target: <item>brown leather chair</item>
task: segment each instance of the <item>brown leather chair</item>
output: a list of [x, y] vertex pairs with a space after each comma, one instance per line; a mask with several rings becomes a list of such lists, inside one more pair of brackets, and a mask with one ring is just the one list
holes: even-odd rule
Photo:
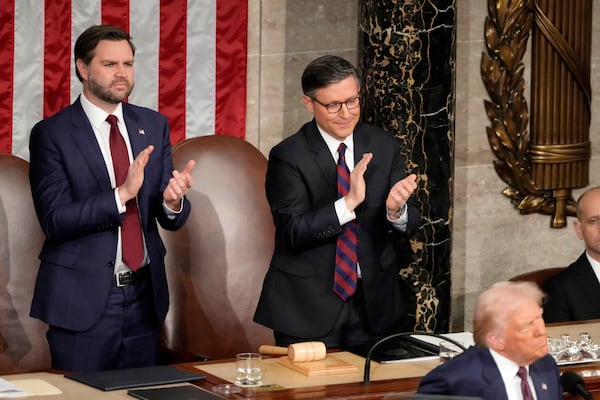
[[[252, 321], [264, 277], [271, 259], [274, 243], [274, 228], [265, 192], [266, 158], [252, 145], [240, 139], [228, 136], [206, 136], [188, 140], [173, 148], [173, 160], [176, 169], [181, 170], [191, 158], [197, 162], [192, 173], [194, 185], [188, 196], [192, 204], [192, 213], [183, 228], [175, 232], [161, 232], [167, 250], [166, 263], [170, 294], [170, 308], [164, 327], [163, 346], [173, 354], [194, 354], [216, 359], [233, 357], [238, 352], [257, 351], [260, 344], [274, 344], [272, 331]], [[186, 361], [184, 356], [169, 361]]]
[[545, 281], [550, 277], [555, 275], [564, 269], [566, 267], [554, 267], [550, 268], [540, 269], [520, 274], [509, 279], [512, 281], [532, 281], [537, 283], [540, 288], [542, 288]]
[[5, 374], [45, 369], [50, 367], [50, 355], [45, 335], [47, 326], [39, 320], [29, 317], [29, 313], [34, 285], [39, 265], [38, 257], [43, 241], [43, 235], [35, 214], [29, 185], [28, 172], [29, 167], [27, 162], [15, 156], [0, 153], [0, 374]]

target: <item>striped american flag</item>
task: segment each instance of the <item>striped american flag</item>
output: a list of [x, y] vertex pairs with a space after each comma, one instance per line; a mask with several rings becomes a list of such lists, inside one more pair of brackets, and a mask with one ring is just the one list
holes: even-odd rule
[[128, 102], [158, 110], [169, 118], [171, 130], [171, 140], [173, 144], [192, 137], [215, 134], [224, 134], [245, 138], [247, 26], [247, 0], [0, 0], [0, 153], [13, 154], [29, 160], [28, 144], [30, 130], [36, 122], [53, 114], [74, 101], [81, 91], [81, 84], [75, 76], [72, 48], [76, 38], [88, 27], [95, 24], [109, 24], [119, 26], [130, 33], [136, 46], [135, 65], [135, 88]]

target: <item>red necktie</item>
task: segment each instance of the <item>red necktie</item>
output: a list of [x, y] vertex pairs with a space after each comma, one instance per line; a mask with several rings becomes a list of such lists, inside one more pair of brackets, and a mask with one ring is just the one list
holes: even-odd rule
[[518, 371], [517, 374], [521, 380], [521, 390], [523, 398], [523, 400], [532, 400], [534, 399], [532, 394], [531, 389], [528, 383], [528, 374], [526, 368], [522, 366], [520, 366]]
[[[126, 211], [125, 216], [122, 222], [121, 234], [122, 240], [122, 258], [124, 262], [131, 270], [135, 271], [140, 267], [143, 260], [144, 253], [143, 249], [142, 234], [136, 199], [134, 198], [126, 203]], [[106, 120], [110, 125], [110, 132], [109, 141], [115, 176], [116, 186], [120, 186], [125, 181], [130, 164], [126, 145], [118, 127], [117, 121], [117, 117], [113, 115], [109, 115]]]
[[[335, 262], [334, 285], [334, 292], [344, 301], [354, 294], [357, 284], [357, 226], [356, 221], [351, 221], [344, 225], [342, 233], [338, 236]], [[345, 155], [346, 145], [342, 142], [338, 148], [339, 156], [337, 167], [337, 181], [338, 199], [344, 196], [348, 193], [350, 186], [350, 172], [345, 160]]]

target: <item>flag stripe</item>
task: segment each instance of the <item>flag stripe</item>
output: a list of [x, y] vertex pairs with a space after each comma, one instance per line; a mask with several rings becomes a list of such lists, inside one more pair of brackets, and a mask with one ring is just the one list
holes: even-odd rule
[[[135, 64], [135, 89], [130, 96], [129, 101], [134, 104], [158, 110], [158, 80], [159, 44], [160, 40], [159, 23], [160, 17], [159, 13], [160, 7], [159, 0], [146, 0], [130, 2], [130, 31], [133, 41], [136, 45]], [[144, 47], [140, 50], [137, 43], [143, 43]]]
[[219, 1], [217, 5], [216, 48], [216, 110], [215, 133], [235, 136], [245, 138], [246, 78], [246, 69], [247, 59], [246, 55], [247, 39], [247, 2], [233, 1]]
[[44, 33], [45, 29], [44, 12], [44, 5], [38, 1], [19, 1], [15, 3], [14, 17], [15, 23], [14, 27], [15, 43], [13, 60], [14, 64], [14, 75], [5, 78], [13, 80], [14, 89], [13, 94], [12, 127], [12, 152], [21, 158], [28, 159], [28, 151], [29, 133], [34, 123], [43, 118], [44, 102], [43, 82], [44, 54]]
[[71, 1], [60, 1], [58, 2], [46, 2], [45, 12], [44, 55], [44, 107], [43, 114], [44, 118], [52, 115], [69, 104], [70, 92], [70, 86], [69, 82], [70, 76], [71, 64], [63, 61], [70, 60], [71, 38], [70, 34], [71, 30]]
[[216, 86], [215, 82], [216, 70], [215, 56], [216, 6], [213, 1], [203, 0], [203, 7], [188, 7], [188, 18], [187, 63], [186, 67], [187, 73], [187, 89], [186, 96], [188, 100], [186, 106], [186, 123], [187, 127], [186, 138], [215, 134], [215, 106]]
[[72, 103], [81, 92], [81, 84], [76, 76], [72, 50], [74, 40], [89, 26], [105, 22], [122, 27], [130, 32], [136, 47], [135, 68], [135, 88], [128, 100], [132, 103], [158, 110], [167, 116], [170, 123], [173, 143], [192, 137], [217, 133], [245, 137], [246, 92], [247, 0], [147, 0], [141, 1], [121, 0], [18, 0], [0, 0], [0, 39], [4, 45], [0, 49], [0, 87], [3, 95], [0, 100], [0, 152], [14, 154], [28, 160], [29, 133], [35, 123]]
[[[12, 11], [14, 8], [14, 0], [1, 0], [0, 19], [0, 42], [2, 44], [0, 47], [0, 77], [12, 77], [14, 65], [13, 63], [14, 43], [14, 14]], [[0, 91], [3, 95], [0, 98], [0, 153], [10, 153], [12, 149], [12, 125], [13, 83], [13, 79], [0, 79]]]
[[160, 40], [159, 63], [159, 85], [158, 110], [164, 114], [170, 116], [171, 143], [175, 144], [185, 139], [185, 111], [186, 99], [185, 95], [186, 79], [186, 54], [187, 4], [186, 0], [162, 0], [160, 10]]
[[102, 24], [117, 26], [127, 32], [130, 32], [129, 23], [129, 0], [102, 0], [101, 9], [102, 14], [101, 19]]
[[101, 23], [101, 0], [78, 0], [71, 2], [72, 13], [71, 18], [72, 22], [71, 33], [71, 52], [70, 56], [71, 72], [71, 83], [70, 102], [73, 102], [81, 92], [81, 84], [76, 75], [73, 57], [73, 49], [76, 38], [86, 29], [90, 26]]

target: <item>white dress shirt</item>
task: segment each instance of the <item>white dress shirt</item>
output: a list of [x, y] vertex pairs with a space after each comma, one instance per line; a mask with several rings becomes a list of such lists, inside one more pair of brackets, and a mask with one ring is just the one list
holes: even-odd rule
[[[125, 213], [126, 208], [121, 202], [116, 184], [114, 171], [109, 142], [110, 130], [110, 125], [106, 120], [108, 113], [93, 104], [81, 92], [80, 101], [83, 109], [91, 125], [102, 154], [110, 180], [111, 185], [114, 189], [115, 202], [120, 214]], [[127, 147], [129, 158], [131, 163], [133, 159], [133, 155], [126, 126], [123, 117], [122, 105], [120, 102], [112, 114], [117, 117], [119, 129]], [[119, 226], [114, 273], [125, 272], [130, 270], [122, 260], [122, 246], [121, 229]], [[145, 239], [143, 236], [144, 252], [144, 258], [142, 265], [148, 264], [148, 253], [146, 247]]]
[[[519, 369], [519, 365], [491, 349], [489, 350], [500, 372], [507, 394], [508, 400], [523, 400], [521, 389], [521, 379], [516, 375]], [[528, 383], [532, 394], [535, 400], [537, 400], [537, 396], [533, 382], [529, 373], [529, 366], [526, 366], [528, 374]]]
[[[343, 197], [336, 200], [334, 204], [335, 209], [340, 225], [343, 225], [351, 221], [356, 219], [356, 213], [349, 210]], [[325, 132], [317, 125], [319, 131], [332, 155], [334, 162], [337, 164], [339, 157], [338, 149], [341, 142]], [[343, 142], [347, 148], [345, 152], [345, 159], [349, 170], [352, 171], [355, 165], [354, 154], [354, 147], [353, 134], [350, 134]], [[405, 208], [404, 213], [398, 218], [393, 220], [389, 218], [386, 211], [386, 216], [395, 229], [402, 231], [405, 231], [408, 223], [408, 215], [407, 208]], [[359, 264], [357, 262], [357, 274], [359, 278], [362, 276]]]

